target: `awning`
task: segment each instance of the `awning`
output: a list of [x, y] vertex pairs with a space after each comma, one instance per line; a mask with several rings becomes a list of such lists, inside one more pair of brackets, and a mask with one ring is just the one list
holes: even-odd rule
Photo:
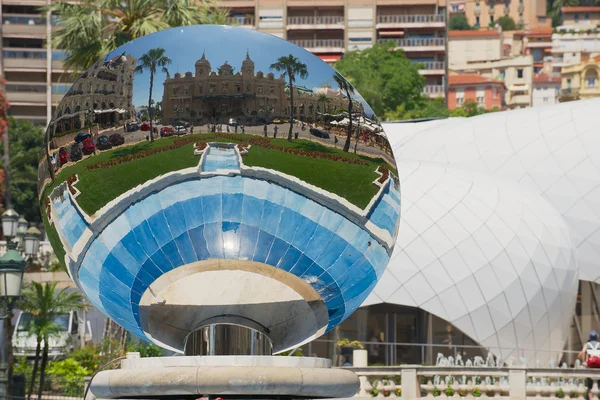
[[529, 90], [529, 86], [527, 84], [523, 84], [521, 85], [510, 85], [508, 89], [510, 90], [508, 91], [527, 91]]
[[318, 56], [322, 61], [327, 62], [336, 62], [341, 59], [341, 54], [319, 54]]
[[387, 37], [404, 36], [404, 31], [380, 31], [378, 33], [380, 37]]

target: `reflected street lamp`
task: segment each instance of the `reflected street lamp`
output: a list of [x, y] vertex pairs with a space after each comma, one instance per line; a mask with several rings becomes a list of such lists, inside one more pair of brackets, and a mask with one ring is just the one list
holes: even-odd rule
[[23, 238], [24, 244], [24, 252], [27, 257], [34, 258], [37, 256], [39, 250], [40, 244], [40, 240], [41, 232], [35, 227], [30, 227], [26, 232]]
[[2, 226], [5, 239], [8, 241], [13, 238], [17, 235], [18, 227], [19, 214], [15, 212], [11, 207], [2, 214]]
[[11, 314], [16, 301], [21, 297], [23, 276], [27, 263], [23, 257], [16, 249], [16, 243], [8, 241], [7, 245], [8, 251], [0, 257], [0, 307], [4, 308], [4, 313], [0, 315], [0, 319], [7, 319]]

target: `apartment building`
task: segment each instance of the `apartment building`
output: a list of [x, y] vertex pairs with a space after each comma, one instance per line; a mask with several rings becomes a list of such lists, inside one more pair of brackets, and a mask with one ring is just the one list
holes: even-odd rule
[[[333, 63], [340, 59], [346, 51], [367, 48], [377, 43], [391, 41], [406, 52], [407, 57], [425, 66], [421, 73], [426, 79], [425, 93], [433, 97], [444, 95], [446, 64], [446, 0], [409, 0], [401, 2], [390, 0], [220, 0], [220, 6], [229, 8], [232, 23], [252, 29], [257, 29], [286, 39], [312, 52], [326, 62]], [[27, 119], [39, 124], [45, 124], [56, 106], [70, 86], [71, 82], [62, 65], [64, 53], [46, 48], [47, 41], [51, 36], [56, 20], [41, 14], [39, 8], [50, 0], [1, 0], [2, 28], [0, 35], [3, 56], [0, 62], [0, 73], [4, 73], [8, 83], [6, 89], [8, 98], [12, 105], [11, 114], [17, 118]]]
[[552, 27], [538, 27], [525, 32], [523, 52], [525, 54], [532, 55], [534, 64], [534, 73], [539, 73], [545, 70], [548, 63], [548, 58], [551, 58], [552, 52]]
[[550, 26], [551, 21], [546, 15], [546, 0], [506, 0], [502, 1], [498, 0], [450, 0], [449, 5], [449, 14], [464, 13], [470, 25], [479, 28], [485, 28], [489, 26], [493, 26], [498, 19], [504, 16], [510, 16], [517, 24], [522, 29], [529, 29], [540, 26]]
[[51, 36], [56, 21], [40, 13], [39, 6], [45, 5], [46, 1], [36, 0], [1, 0], [2, 26], [0, 33], [0, 43], [2, 43], [2, 56], [0, 64], [0, 73], [4, 75], [7, 81], [6, 90], [8, 99], [12, 105], [10, 112], [15, 118], [26, 119], [38, 124], [45, 124], [52, 114], [53, 106], [57, 105], [70, 86], [69, 78], [62, 66], [63, 52], [49, 49], [46, 45], [47, 41]]
[[449, 67], [451, 68], [473, 62], [478, 62], [490, 60], [497, 60], [501, 58], [503, 54], [503, 38], [502, 33], [498, 30], [491, 29], [487, 30], [472, 30], [448, 31], [449, 43], [448, 42], [449, 57]]
[[490, 78], [476, 74], [468, 74], [450, 74], [448, 77], [449, 84], [448, 97], [448, 109], [454, 109], [462, 106], [468, 101], [474, 101], [481, 107], [487, 110], [500, 109], [504, 108], [504, 97], [506, 89], [505, 85], [503, 81]]
[[586, 53], [581, 63], [563, 67], [561, 73], [561, 80], [562, 82], [559, 100], [561, 102], [600, 97], [600, 56], [590, 57]]
[[562, 7], [563, 26], [567, 26], [571, 29], [580, 30], [594, 30], [600, 26], [600, 6], [580, 6], [576, 7]]
[[446, 0], [407, 0], [401, 2], [394, 0], [221, 0], [219, 4], [231, 10], [231, 15], [234, 20], [244, 26], [256, 29], [281, 37], [307, 49], [328, 63], [333, 63], [340, 59], [346, 51], [365, 49], [377, 43], [392, 41], [412, 60], [423, 64], [424, 68], [421, 72], [426, 78], [425, 92], [432, 96], [444, 96], [444, 90], [446, 53]]
[[534, 107], [555, 104], [559, 102], [559, 97], [561, 86], [561, 78], [556, 76], [551, 76], [544, 73], [534, 74], [533, 81], [532, 106]]

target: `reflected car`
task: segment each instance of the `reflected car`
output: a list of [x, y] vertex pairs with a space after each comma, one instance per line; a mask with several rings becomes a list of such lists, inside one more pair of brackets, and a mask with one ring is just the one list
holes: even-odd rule
[[169, 127], [162, 127], [160, 131], [160, 136], [163, 137], [169, 137], [174, 135], [175, 134], [175, 130], [173, 128]]
[[91, 138], [91, 136], [89, 133], [85, 132], [80, 132], [75, 136], [74, 141], [77, 143], [81, 143], [88, 138]]
[[187, 128], [186, 130], [185, 126], [176, 126], [175, 125], [174, 130], [177, 135], [182, 135], [187, 133]]
[[66, 148], [62, 147], [59, 150], [59, 167], [61, 167], [69, 161], [68, 153]]
[[112, 148], [112, 144], [107, 136], [103, 135], [102, 135], [97, 138], [96, 145], [96, 147], [100, 150], [105, 150], [110, 149]]
[[176, 127], [177, 126], [183, 126], [185, 128], [189, 128], [190, 126], [191, 125], [187, 122], [182, 120], [178, 120], [173, 123], [172, 126]]
[[70, 157], [71, 161], [78, 161], [82, 159], [82, 152], [79, 144], [75, 143], [76, 144], [71, 145], [70, 152]]
[[230, 126], [234, 126], [237, 125], [237, 120], [234, 118], [230, 118], [228, 123]]
[[114, 146], [118, 146], [124, 144], [125, 140], [123, 135], [116, 133], [109, 137], [109, 140], [113, 147]]
[[139, 130], [140, 129], [139, 124], [135, 122], [130, 122], [132, 123], [127, 123], [125, 126], [125, 131], [128, 132], [134, 132]]
[[93, 153], [95, 150], [95, 146], [91, 138], [87, 138], [82, 142], [83, 152], [83, 153], [87, 155]]
[[145, 122], [141, 124], [140, 129], [142, 131], [149, 131], [150, 129], [150, 124], [147, 122]]
[[331, 138], [330, 137], [329, 133], [325, 131], [324, 131], [311, 127], [310, 130], [310, 134], [316, 137], [327, 139]]

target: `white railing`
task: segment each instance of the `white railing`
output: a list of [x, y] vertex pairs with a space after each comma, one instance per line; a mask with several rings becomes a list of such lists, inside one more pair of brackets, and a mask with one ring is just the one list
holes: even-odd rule
[[444, 86], [442, 85], [426, 85], [423, 90], [423, 93], [431, 95], [434, 94], [440, 94], [444, 93]]
[[442, 23], [446, 21], [444, 15], [434, 14], [428, 15], [381, 15], [377, 16], [377, 23], [384, 24], [389, 24], [396, 23], [394, 24], [407, 23]]
[[344, 16], [293, 16], [287, 18], [287, 24], [290, 25], [343, 25], [344, 21]]
[[[356, 396], [364, 398], [373, 397], [380, 398], [384, 397], [395, 398], [401, 397], [405, 400], [427, 399], [432, 400], [437, 397], [441, 400], [466, 398], [471, 400], [475, 397], [516, 400], [539, 399], [584, 399], [587, 391], [586, 382], [588, 378], [595, 380], [600, 379], [600, 370], [576, 368], [531, 368], [507, 367], [503, 368], [489, 367], [430, 367], [414, 365], [407, 365], [398, 367], [378, 367], [348, 368], [358, 375], [360, 382], [360, 389]], [[591, 391], [593, 400], [598, 400], [599, 388], [595, 383]]]
[[443, 70], [445, 65], [443, 61], [434, 61], [432, 62], [422, 62], [421, 64], [423, 65], [423, 69], [428, 70]]
[[445, 38], [403, 38], [401, 39], [378, 39], [377, 43], [385, 43], [389, 41], [394, 42], [397, 46], [406, 48], [415, 47], [437, 47], [445, 45]]
[[256, 23], [255, 22], [254, 18], [248, 17], [228, 17], [227, 20], [229, 24], [245, 26], [252, 26]]
[[289, 41], [301, 47], [306, 48], [343, 48], [344, 46], [343, 40], [339, 39], [315, 39], [313, 40], [309, 39], [307, 40], [291, 40]]

